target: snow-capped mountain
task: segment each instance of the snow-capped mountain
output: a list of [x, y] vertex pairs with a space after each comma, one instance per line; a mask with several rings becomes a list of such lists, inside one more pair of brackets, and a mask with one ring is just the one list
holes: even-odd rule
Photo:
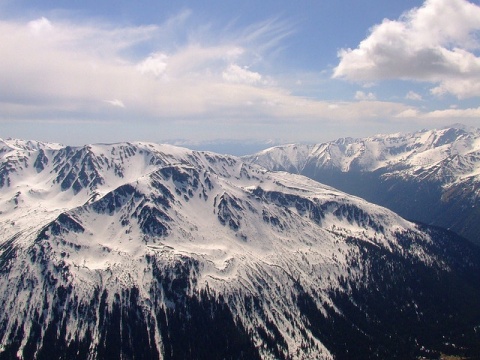
[[286, 143], [280, 139], [268, 139], [264, 140], [248, 139], [229, 139], [203, 140], [197, 140], [197, 141], [185, 139], [167, 139], [160, 142], [163, 143], [188, 148], [193, 150], [214, 152], [221, 154], [226, 154], [240, 156], [251, 154], [274, 146]]
[[313, 359], [410, 358], [447, 352], [471, 355], [479, 354], [480, 256], [477, 249], [454, 234], [409, 222], [392, 212], [299, 175], [268, 171], [259, 166], [246, 164], [238, 158], [164, 145], [144, 143], [101, 144], [77, 147], [5, 139], [1, 144], [0, 193], [0, 359], [196, 359], [256, 359]]
[[379, 135], [361, 139], [344, 138], [326, 143], [314, 145], [290, 145], [275, 147], [244, 158], [246, 162], [259, 164], [270, 170], [281, 170], [305, 175], [311, 178], [389, 208], [407, 218], [452, 229], [480, 245], [480, 162], [480, 129], [468, 128], [458, 125], [440, 130], [425, 130], [409, 134]]

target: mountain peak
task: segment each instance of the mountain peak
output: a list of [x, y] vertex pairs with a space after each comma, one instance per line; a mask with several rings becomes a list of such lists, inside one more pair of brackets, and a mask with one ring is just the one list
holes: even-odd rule
[[[0, 295], [0, 358], [38, 359], [53, 355], [59, 358], [230, 358], [327, 359], [365, 356], [406, 357], [411, 353], [440, 348], [445, 341], [456, 343], [460, 338], [449, 330], [461, 322], [463, 335], [474, 336], [473, 316], [453, 316], [451, 299], [439, 303], [445, 277], [457, 279], [456, 288], [462, 291], [479, 282], [466, 276], [480, 273], [479, 258], [469, 244], [451, 234], [412, 223], [385, 209], [302, 176], [270, 171], [236, 157], [140, 142], [26, 150], [19, 149], [19, 163], [3, 156], [0, 175], [6, 180], [0, 185]], [[381, 311], [390, 305], [389, 316], [407, 314], [405, 324], [398, 328]], [[462, 309], [472, 311], [466, 297], [455, 297]], [[434, 331], [404, 331], [441, 323]], [[411, 291], [419, 286], [429, 286], [426, 292]], [[473, 295], [474, 310], [480, 300]], [[391, 344], [392, 336], [402, 345]]]
[[318, 181], [328, 184], [392, 209], [405, 217], [450, 228], [476, 242], [480, 243], [478, 236], [478, 219], [475, 210], [480, 199], [480, 194], [477, 190], [480, 183], [480, 129], [465, 127], [459, 123], [439, 130], [425, 130], [404, 134], [399, 133], [393, 134], [378, 135], [361, 139], [341, 139], [300, 149], [290, 144], [288, 154], [284, 147], [275, 147], [254, 155], [242, 158], [247, 162], [258, 164], [270, 170], [284, 170], [305, 175]]

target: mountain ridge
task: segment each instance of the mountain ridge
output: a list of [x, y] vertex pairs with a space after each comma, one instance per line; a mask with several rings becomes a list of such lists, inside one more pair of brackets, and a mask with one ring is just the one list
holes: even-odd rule
[[[356, 357], [365, 358], [412, 355], [444, 350], [444, 337], [456, 344], [463, 341], [468, 353], [476, 353], [474, 326], [480, 319], [470, 302], [480, 298], [475, 276], [480, 273], [479, 255], [463, 239], [406, 221], [393, 212], [298, 175], [270, 172], [256, 165], [248, 165], [236, 157], [140, 142], [51, 148], [47, 145], [18, 148], [2, 153], [0, 197], [0, 294], [0, 305], [5, 311], [0, 317], [0, 358], [52, 358], [48, 348], [55, 348], [57, 358], [266, 358], [324, 359]], [[404, 311], [412, 316], [401, 329], [388, 325], [383, 318], [388, 315], [373, 307], [374, 300], [383, 304], [396, 301], [390, 315]], [[424, 306], [446, 296], [440, 284], [449, 276], [460, 291], [470, 293], [469, 299], [449, 299], [429, 309]], [[441, 325], [433, 332], [404, 333], [414, 323], [422, 329], [437, 316]], [[411, 292], [415, 279], [432, 290], [424, 294]], [[466, 340], [450, 330], [453, 314]], [[397, 345], [388, 342], [388, 335], [399, 340]]]
[[280, 170], [298, 173], [389, 208], [407, 218], [449, 228], [479, 244], [478, 227], [480, 192], [480, 129], [458, 126], [435, 130], [426, 130], [405, 134], [388, 134], [359, 139], [345, 138], [317, 145], [291, 145], [271, 148], [250, 156], [242, 157], [246, 162], [259, 164], [270, 170]]

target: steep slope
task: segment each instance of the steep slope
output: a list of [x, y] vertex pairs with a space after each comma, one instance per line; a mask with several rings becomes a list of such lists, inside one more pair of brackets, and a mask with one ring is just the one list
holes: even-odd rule
[[407, 218], [448, 228], [466, 237], [475, 243], [480, 244], [480, 135], [480, 129], [469, 129], [459, 126], [439, 130], [423, 131], [407, 134], [380, 135], [362, 139], [347, 138], [316, 145], [291, 145], [272, 148], [251, 156], [243, 158], [246, 162], [259, 164], [271, 170], [282, 170], [300, 174], [387, 207]]
[[440, 351], [472, 356], [479, 354], [480, 257], [476, 249], [452, 234], [408, 222], [392, 212], [298, 175], [270, 172], [236, 158], [162, 145], [139, 143], [62, 147], [24, 143], [24, 147], [6, 145], [3, 155], [2, 182], [0, 194], [0, 309], [0, 359], [121, 359], [182, 359], [267, 358], [284, 359], [412, 358], [418, 356], [436, 356]]

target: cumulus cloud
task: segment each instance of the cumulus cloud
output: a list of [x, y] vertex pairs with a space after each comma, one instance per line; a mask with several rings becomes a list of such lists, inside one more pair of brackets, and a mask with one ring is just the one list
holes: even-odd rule
[[422, 101], [423, 99], [421, 95], [413, 91], [409, 91], [406, 95], [405, 98], [408, 100], [418, 101]]
[[111, 105], [116, 107], [125, 108], [125, 106], [123, 102], [121, 100], [117, 99], [112, 99], [114, 100], [103, 100], [107, 103]]
[[248, 70], [247, 68], [241, 67], [235, 64], [231, 64], [223, 71], [222, 75], [223, 79], [229, 82], [239, 83], [254, 84], [261, 83], [262, 77], [259, 73]]
[[397, 20], [386, 20], [371, 29], [369, 36], [360, 43], [356, 49], [342, 49], [339, 53], [340, 62], [334, 70], [333, 77], [355, 81], [366, 82], [390, 79], [401, 79], [432, 82], [437, 85], [431, 90], [432, 94], [439, 95], [449, 93], [461, 98], [480, 96], [480, 57], [478, 56], [480, 23], [480, 7], [465, 0], [427, 0], [422, 7], [413, 9], [403, 15]]
[[355, 100], [364, 101], [369, 101], [376, 100], [376, 96], [372, 92], [366, 93], [362, 91], [357, 91], [354, 96]]
[[[53, 113], [56, 119], [74, 119], [78, 121], [118, 121], [130, 119], [159, 122], [180, 121], [202, 122], [219, 120], [241, 123], [272, 122], [350, 120], [391, 117], [407, 108], [401, 104], [375, 101], [373, 94], [364, 94], [368, 102], [329, 102], [295, 96], [288, 90], [277, 86], [262, 70], [270, 67], [262, 65], [290, 31], [290, 27], [270, 21], [251, 26], [233, 35], [205, 40], [198, 37], [181, 36], [182, 41], [173, 37], [167, 45], [162, 41], [173, 36], [175, 26], [183, 26], [188, 17], [188, 13], [165, 25], [130, 27], [114, 27], [108, 24], [79, 23], [41, 18], [32, 22], [0, 21], [0, 42], [3, 46], [0, 61], [0, 103], [2, 110], [0, 120], [24, 119], [49, 121]], [[139, 53], [137, 49], [149, 49], [144, 53]]]
[[28, 25], [33, 33], [36, 35], [40, 35], [41, 33], [45, 33], [53, 30], [53, 27], [50, 21], [44, 17], [41, 18], [36, 20], [34, 20], [29, 22]]
[[475, 108], [471, 108], [461, 109], [453, 108], [436, 110], [423, 112], [417, 109], [411, 108], [402, 111], [396, 115], [396, 118], [412, 119], [421, 120], [446, 120], [449, 122], [456, 121], [469, 122], [476, 121], [480, 116], [480, 107]]
[[167, 69], [167, 64], [168, 56], [162, 53], [155, 53], [150, 55], [145, 59], [140, 62], [137, 66], [138, 69], [141, 73], [146, 74], [150, 73], [157, 77], [158, 77], [165, 73], [166, 67]]
[[417, 118], [420, 116], [420, 112], [416, 109], [410, 108], [407, 109], [402, 111], [395, 116], [398, 118]]
[[[232, 61], [250, 61], [240, 58], [245, 55], [244, 44], [224, 43], [204, 45], [197, 43], [171, 44], [177, 42], [173, 37], [169, 45], [139, 57], [136, 48], [156, 48], [158, 39], [165, 39], [175, 32], [172, 28], [181, 21], [168, 21], [165, 26], [113, 27], [107, 24], [87, 24], [57, 21], [41, 18], [30, 22], [0, 21], [0, 41], [2, 45], [2, 55], [0, 59], [0, 98], [3, 119], [16, 118], [21, 114], [14, 112], [21, 108], [22, 117], [29, 108], [28, 119], [44, 118], [51, 114], [83, 114], [84, 118], [108, 118], [107, 109], [101, 103], [105, 103], [118, 107], [124, 107], [127, 102], [131, 118], [158, 118], [176, 116], [207, 116], [208, 112], [215, 112], [215, 103], [222, 104], [222, 97], [228, 96], [222, 89], [224, 71], [233, 78], [236, 68], [229, 67]], [[247, 70], [245, 66], [236, 72], [237, 80], [253, 84], [260, 73]], [[241, 89], [246, 97], [256, 89]], [[230, 106], [242, 106], [229, 101]], [[158, 79], [168, 79], [167, 83]]]
[[470, 119], [468, 118], [476, 119], [480, 118], [480, 107], [475, 108], [459, 109], [453, 109], [437, 110], [426, 113], [421, 115], [421, 117], [429, 118], [433, 119], [437, 118], [438, 119], [447, 119], [451, 121], [452, 119], [456, 120], [457, 119]]

